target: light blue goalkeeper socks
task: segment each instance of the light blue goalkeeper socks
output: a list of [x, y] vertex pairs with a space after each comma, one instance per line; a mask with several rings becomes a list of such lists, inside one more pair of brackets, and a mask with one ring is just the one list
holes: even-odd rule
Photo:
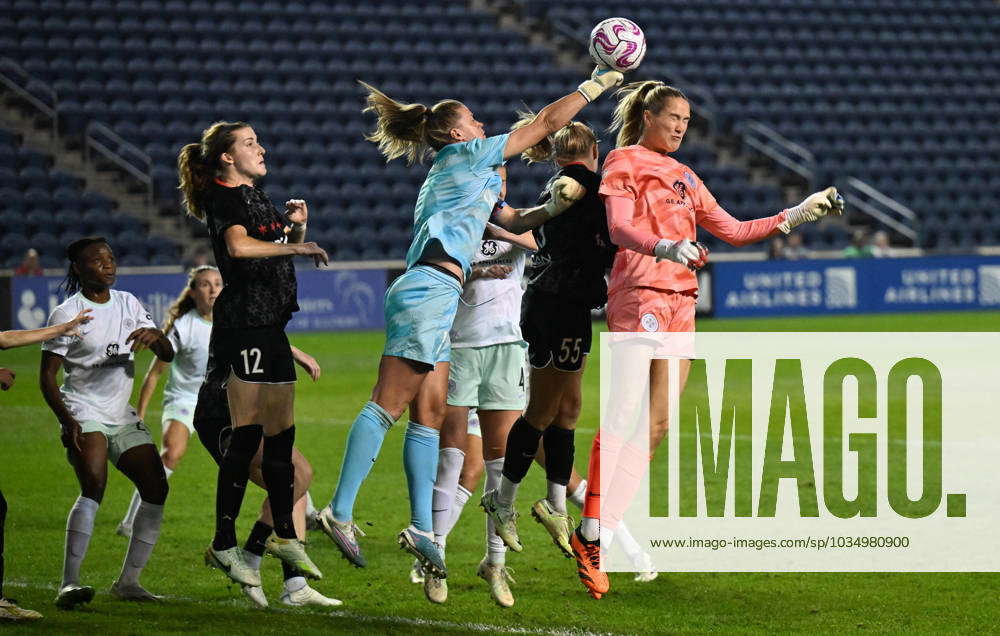
[[389, 413], [377, 404], [369, 400], [358, 414], [349, 432], [339, 479], [331, 504], [333, 515], [338, 521], [345, 522], [353, 519], [353, 507], [361, 485], [369, 473], [377, 458], [386, 433], [391, 428], [393, 421]]
[[408, 487], [411, 510], [411, 524], [418, 530], [429, 533], [433, 531], [432, 510], [432, 501], [437, 470], [439, 449], [439, 432], [431, 428], [409, 421], [404, 439], [403, 458]]

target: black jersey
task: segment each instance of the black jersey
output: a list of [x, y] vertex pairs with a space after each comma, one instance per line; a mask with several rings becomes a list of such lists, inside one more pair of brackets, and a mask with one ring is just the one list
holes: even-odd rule
[[214, 306], [214, 327], [227, 329], [273, 326], [284, 327], [298, 307], [295, 271], [291, 256], [248, 259], [235, 259], [230, 257], [224, 238], [225, 230], [234, 225], [243, 225], [250, 237], [263, 241], [279, 243], [288, 242], [284, 230], [286, 221], [261, 189], [249, 186], [227, 187], [212, 181], [203, 200], [207, 223], [217, 264], [224, 282], [224, 287]]
[[[593, 307], [603, 306], [607, 301], [606, 269], [611, 267], [616, 249], [610, 240], [604, 204], [599, 195], [600, 175], [579, 164], [571, 164], [559, 170], [553, 179], [564, 175], [573, 178], [586, 188], [585, 196], [561, 214], [532, 231], [539, 247], [527, 272], [529, 289], [558, 296], [568, 301]], [[538, 201], [544, 204], [550, 196], [547, 187]]]

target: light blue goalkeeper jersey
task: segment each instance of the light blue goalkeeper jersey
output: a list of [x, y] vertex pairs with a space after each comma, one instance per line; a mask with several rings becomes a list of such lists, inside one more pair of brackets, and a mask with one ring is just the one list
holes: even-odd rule
[[414, 216], [414, 238], [407, 254], [407, 268], [418, 262], [431, 241], [438, 240], [446, 253], [461, 265], [466, 277], [470, 274], [471, 260], [480, 243], [484, 229], [500, 193], [502, 180], [496, 169], [503, 165], [503, 153], [509, 134], [447, 145], [438, 152], [418, 195]]

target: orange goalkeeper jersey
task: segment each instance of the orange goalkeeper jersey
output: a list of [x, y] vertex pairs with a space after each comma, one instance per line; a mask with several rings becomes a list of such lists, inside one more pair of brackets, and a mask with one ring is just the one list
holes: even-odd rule
[[774, 233], [785, 217], [784, 211], [769, 217], [742, 222], [729, 215], [717, 202], [709, 190], [691, 169], [672, 158], [639, 145], [614, 149], [605, 158], [600, 193], [607, 203], [607, 197], [620, 197], [635, 202], [631, 215], [616, 213], [608, 205], [609, 231], [613, 242], [619, 246], [611, 272], [609, 290], [643, 287], [672, 291], [697, 290], [697, 280], [694, 272], [679, 264], [668, 261], [656, 263], [653, 249], [662, 238], [677, 241], [686, 238], [692, 241], [696, 240], [696, 226], [700, 225], [715, 236], [734, 245], [741, 246], [760, 240]]

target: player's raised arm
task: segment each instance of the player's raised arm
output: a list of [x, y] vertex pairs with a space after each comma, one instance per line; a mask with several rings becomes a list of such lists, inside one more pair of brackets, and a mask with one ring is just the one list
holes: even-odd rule
[[583, 107], [595, 100], [607, 89], [619, 85], [623, 80], [622, 73], [607, 68], [595, 67], [591, 78], [581, 83], [576, 91], [544, 107], [532, 122], [515, 130], [510, 134], [503, 152], [504, 159], [516, 156], [538, 143], [548, 136], [568, 124]]

